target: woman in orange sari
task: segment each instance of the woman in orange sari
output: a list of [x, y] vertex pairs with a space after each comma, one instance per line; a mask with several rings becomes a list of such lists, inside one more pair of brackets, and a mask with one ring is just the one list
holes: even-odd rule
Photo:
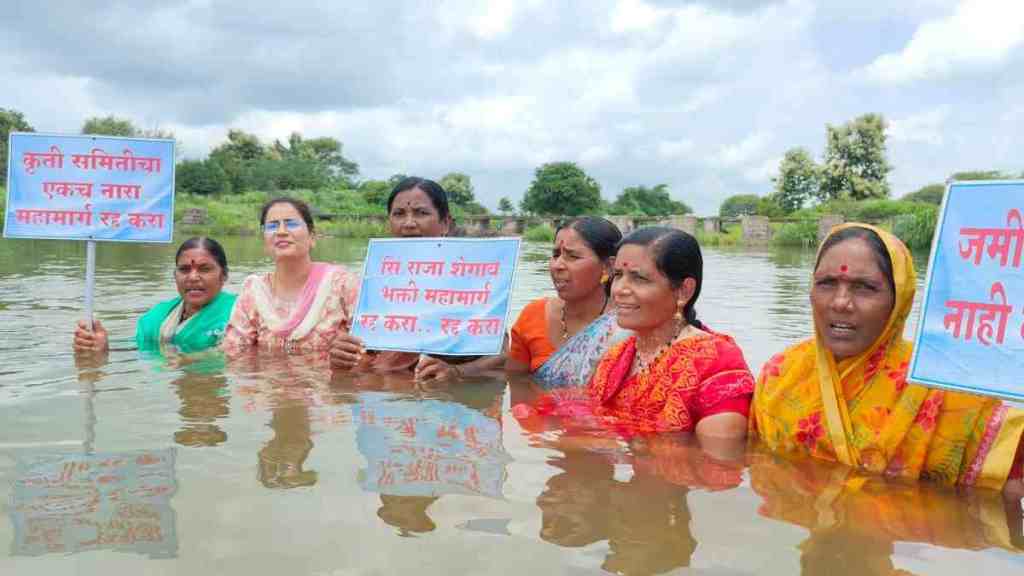
[[609, 349], [599, 363], [586, 390], [588, 409], [607, 426], [612, 426], [625, 436], [659, 432], [695, 432], [700, 436], [742, 438], [746, 433], [746, 420], [754, 382], [740, 349], [729, 336], [711, 331], [696, 318], [695, 306], [702, 284], [702, 256], [697, 241], [687, 233], [671, 228], [652, 227], [635, 231], [620, 242], [613, 268], [612, 291], [619, 327], [634, 331], [633, 335]]
[[862, 224], [848, 224], [835, 228], [819, 249], [811, 291], [815, 336], [773, 357], [763, 368], [755, 394], [750, 427], [771, 450], [803, 453], [889, 476], [929, 479], [946, 485], [979, 486], [1021, 494], [1020, 438], [1024, 427], [1024, 412], [990, 398], [927, 388], [907, 382], [906, 376], [912, 345], [902, 337], [915, 292], [915, 273], [910, 252], [896, 237], [880, 229]]

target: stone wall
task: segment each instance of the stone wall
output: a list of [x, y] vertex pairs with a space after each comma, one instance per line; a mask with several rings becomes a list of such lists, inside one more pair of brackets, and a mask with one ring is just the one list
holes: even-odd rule
[[764, 216], [750, 216], [746, 215], [741, 218], [742, 233], [742, 237], [745, 244], [759, 245], [768, 243], [771, 239], [771, 225], [768, 217]]

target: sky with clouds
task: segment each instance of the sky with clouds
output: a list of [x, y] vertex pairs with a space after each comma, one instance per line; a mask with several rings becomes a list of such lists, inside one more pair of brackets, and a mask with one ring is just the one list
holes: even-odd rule
[[438, 178], [451, 170], [471, 175], [479, 200], [493, 208], [504, 195], [518, 202], [540, 163], [573, 160], [596, 178], [610, 201], [626, 186], [665, 184], [700, 215], [716, 213], [722, 198], [741, 193], [768, 194], [780, 158], [789, 147], [804, 146], [820, 158], [826, 124], [839, 124], [866, 112], [882, 113], [889, 121], [890, 180], [896, 197], [967, 169], [1024, 170], [1018, 151], [1024, 143], [1024, 3], [1017, 0], [903, 0], [894, 3], [857, 0], [708, 0], [701, 2], [654, 0], [591, 0], [576, 3], [533, 0], [469, 0], [282, 3], [276, 0], [73, 2], [8, 0], [0, 16], [0, 107], [20, 110], [38, 131], [76, 132], [86, 117], [111, 114], [129, 118], [141, 127], [173, 130], [188, 158], [202, 158], [235, 127], [266, 139], [285, 138], [290, 132], [339, 138], [365, 178], [385, 178], [397, 172]]

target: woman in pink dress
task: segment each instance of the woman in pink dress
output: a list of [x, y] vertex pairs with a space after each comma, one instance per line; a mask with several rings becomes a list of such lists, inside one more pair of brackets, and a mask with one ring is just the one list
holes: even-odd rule
[[314, 224], [308, 205], [298, 199], [284, 197], [271, 200], [262, 207], [260, 219], [266, 252], [275, 260], [273, 272], [251, 275], [246, 278], [226, 330], [223, 347], [229, 356], [239, 356], [255, 350], [277, 353], [311, 355], [326, 362], [331, 344], [343, 325], [347, 325], [356, 300], [359, 285], [357, 277], [342, 267], [312, 260], [311, 251], [316, 243]]

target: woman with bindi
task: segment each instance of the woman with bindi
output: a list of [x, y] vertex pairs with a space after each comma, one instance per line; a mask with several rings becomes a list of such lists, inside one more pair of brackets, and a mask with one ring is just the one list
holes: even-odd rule
[[505, 369], [511, 372], [530, 372], [534, 381], [547, 389], [568, 386], [582, 386], [588, 381], [598, 361], [611, 345], [626, 337], [626, 332], [618, 327], [610, 294], [610, 275], [616, 247], [622, 235], [614, 224], [601, 217], [581, 217], [561, 225], [557, 231], [549, 263], [549, 274], [557, 296], [539, 298], [531, 302], [522, 310], [511, 330], [510, 348]]
[[315, 225], [308, 205], [298, 199], [282, 197], [268, 201], [261, 209], [260, 220], [265, 253], [275, 261], [272, 272], [252, 274], [245, 281], [229, 323], [223, 345], [226, 352], [232, 356], [258, 351], [281, 354], [311, 355], [326, 361], [329, 349], [343, 324], [349, 322], [358, 291], [358, 278], [342, 267], [312, 260], [312, 251], [316, 244]]
[[910, 252], [900, 240], [884, 230], [865, 224], [851, 223], [834, 228], [819, 248], [810, 294], [815, 336], [773, 357], [762, 369], [755, 395], [750, 427], [769, 449], [801, 453], [886, 476], [928, 479], [945, 485], [978, 486], [1004, 490], [1019, 499], [1022, 494], [1020, 437], [1024, 428], [1024, 412], [991, 398], [927, 388], [906, 381], [913, 344], [902, 336], [912, 308], [917, 279]]
[[[350, 322], [332, 345], [330, 355], [332, 369], [342, 372], [387, 372], [412, 371], [416, 380], [423, 382], [448, 382], [502, 367], [504, 361], [504, 355], [478, 357], [429, 355], [406, 352], [374, 351], [366, 349], [363, 340], [347, 332]], [[394, 187], [387, 200], [388, 220], [392, 237], [405, 238], [432, 238], [448, 236], [454, 227], [446, 192], [440, 185], [432, 180], [418, 177], [406, 177]]]
[[[673, 432], [695, 432], [703, 447], [713, 451], [736, 451], [736, 442], [746, 436], [747, 418], [754, 382], [740, 349], [729, 336], [712, 331], [698, 320], [695, 307], [701, 289], [703, 270], [702, 256], [697, 241], [687, 233], [671, 228], [654, 227], [637, 230], [620, 241], [613, 265], [611, 296], [619, 326], [632, 334], [609, 349], [600, 360], [587, 387], [577, 392], [556, 390], [534, 403], [538, 415], [558, 417], [566, 429], [584, 431], [584, 437], [600, 444], [608, 433], [635, 442], [650, 434]], [[517, 405], [512, 412], [519, 418], [531, 415]]]
[[699, 245], [691, 235], [676, 229], [653, 227], [635, 231], [620, 242], [615, 261], [611, 291], [620, 327], [632, 331], [633, 335], [610, 349], [599, 363], [587, 390], [597, 415], [611, 420], [619, 430], [629, 434], [664, 432], [695, 432], [698, 436], [729, 439], [743, 438], [746, 433], [747, 415], [754, 382], [740, 349], [731, 337], [713, 331], [698, 320], [695, 307], [702, 286], [703, 262]]
[[[135, 343], [140, 350], [156, 350], [168, 344], [185, 353], [195, 352], [217, 346], [223, 335], [237, 296], [222, 290], [228, 275], [227, 258], [221, 245], [214, 239], [203, 237], [193, 237], [180, 244], [175, 256], [174, 279], [178, 295], [154, 306], [137, 320]], [[95, 320], [91, 331], [84, 320], [79, 322], [74, 335], [73, 347], [76, 354], [105, 353], [109, 350], [109, 334], [100, 321]]]

